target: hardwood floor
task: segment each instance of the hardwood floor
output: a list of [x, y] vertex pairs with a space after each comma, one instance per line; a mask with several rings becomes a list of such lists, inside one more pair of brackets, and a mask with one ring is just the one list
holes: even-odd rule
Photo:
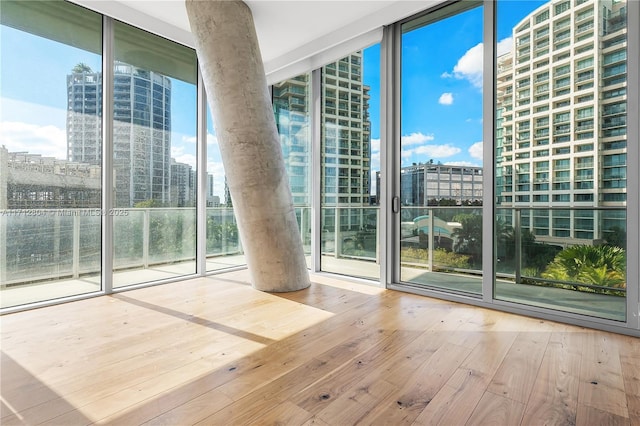
[[82, 425], [93, 424], [134, 425], [224, 425], [265, 424], [299, 425], [406, 424], [478, 425], [640, 425], [640, 339], [519, 316], [393, 291], [388, 291], [323, 276], [313, 276], [310, 289], [288, 294], [264, 294], [246, 285], [247, 271], [174, 283], [2, 316], [1, 425]]

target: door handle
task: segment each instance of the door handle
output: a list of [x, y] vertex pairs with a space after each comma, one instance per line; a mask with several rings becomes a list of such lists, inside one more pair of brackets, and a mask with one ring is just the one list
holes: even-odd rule
[[400, 202], [399, 198], [398, 196], [394, 196], [393, 198], [392, 196], [392, 212], [397, 214], [398, 212], [399, 214]]

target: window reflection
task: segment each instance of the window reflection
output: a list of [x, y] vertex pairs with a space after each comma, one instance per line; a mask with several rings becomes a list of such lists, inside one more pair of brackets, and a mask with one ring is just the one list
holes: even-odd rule
[[[607, 2], [584, 0], [575, 2], [518, 2], [500, 1], [497, 5], [498, 52], [496, 148], [496, 186], [498, 225], [506, 230], [505, 236], [497, 235], [497, 265], [496, 298], [618, 320], [626, 319], [626, 69], [626, 1]], [[580, 271], [569, 266], [571, 262], [580, 263]]]
[[[101, 48], [101, 16], [66, 2], [8, 2], [2, 2], [2, 25], [0, 29], [0, 54], [1, 70], [0, 109], [2, 113], [0, 128], [0, 302], [2, 308], [101, 290], [100, 270], [101, 242], [100, 232], [102, 183], [101, 176], [101, 103], [99, 71], [102, 67]], [[45, 13], [51, 18], [46, 21], [35, 23], [29, 17], [35, 13]], [[82, 140], [84, 157], [80, 158], [72, 147], [75, 140]], [[78, 29], [71, 32], [67, 28]]]
[[152, 281], [195, 272], [196, 210], [196, 58], [193, 50], [116, 21], [114, 28], [114, 70], [113, 143], [114, 205], [126, 213], [114, 216], [114, 287]]
[[211, 113], [207, 106], [207, 188], [206, 211], [206, 271], [215, 271], [246, 264], [239, 235], [238, 228], [233, 209], [233, 205], [226, 181], [224, 166], [222, 162], [220, 151]]
[[322, 127], [321, 148], [321, 269], [325, 271], [376, 279], [380, 276], [378, 243], [379, 208], [375, 207], [378, 203], [377, 188], [379, 184], [379, 89], [380, 85], [379, 70], [380, 65], [379, 45], [374, 45], [362, 51], [355, 52], [333, 63], [325, 65], [322, 69], [321, 100], [321, 123]]
[[274, 112], [285, 164], [290, 186], [295, 211], [306, 256], [307, 266], [310, 266], [311, 244], [311, 154], [310, 105], [310, 74], [304, 74], [275, 84], [272, 90]]

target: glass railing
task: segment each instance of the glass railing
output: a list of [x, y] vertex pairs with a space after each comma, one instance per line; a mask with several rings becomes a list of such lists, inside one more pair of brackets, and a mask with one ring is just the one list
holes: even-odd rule
[[121, 214], [114, 216], [114, 270], [137, 268], [147, 268], [153, 265], [191, 261], [195, 261], [195, 239], [196, 233], [195, 208], [135, 208], [133, 209], [120, 209]]
[[[496, 254], [496, 271], [495, 298], [519, 303], [616, 320], [625, 320], [626, 312], [626, 208], [563, 207], [516, 208], [496, 207], [497, 220], [495, 232]], [[540, 222], [545, 223], [562, 223], [562, 229], [546, 229], [542, 232], [534, 226]], [[567, 229], [566, 223], [573, 223], [573, 229]]]
[[432, 272], [452, 272], [476, 275], [482, 275], [482, 207], [452, 206], [450, 207], [402, 207], [403, 216], [400, 232], [400, 251], [401, 267], [407, 267], [419, 268]]
[[[553, 207], [521, 208], [497, 206], [496, 211], [495, 240], [496, 298], [614, 319], [623, 319], [625, 314], [626, 278], [626, 210], [622, 208]], [[0, 210], [0, 275], [3, 307], [100, 290], [101, 244], [100, 228], [102, 212], [98, 209], [22, 210]], [[482, 259], [482, 207], [473, 206], [403, 207], [400, 231], [400, 263], [406, 282], [481, 295]], [[154, 270], [170, 273], [172, 267], [195, 263], [195, 208], [135, 208], [114, 210], [114, 275]], [[380, 276], [379, 206], [365, 207], [334, 207], [322, 209], [321, 270], [377, 280]], [[207, 208], [207, 271], [245, 264], [232, 207]], [[311, 255], [311, 208], [298, 205], [295, 209], [306, 255]], [[26, 297], [6, 297], [8, 291], [24, 289]], [[562, 224], [562, 232], [547, 226], [552, 223]], [[542, 232], [534, 226], [543, 222], [547, 232]], [[567, 223], [573, 223], [575, 229], [567, 228]], [[128, 282], [125, 277], [115, 282]]]
[[101, 213], [100, 209], [63, 209], [57, 210], [35, 209], [0, 210], [0, 233], [2, 240], [0, 244], [3, 248], [0, 258], [0, 285], [4, 287], [44, 280], [51, 280], [95, 274], [100, 271]]
[[[2, 295], [1, 308], [101, 290], [100, 282], [101, 266], [101, 220], [103, 213], [100, 209], [13, 209], [0, 211], [0, 291]], [[111, 210], [114, 223], [114, 255], [113, 259], [114, 287], [118, 287], [188, 274], [195, 272], [196, 225], [196, 208], [128, 208]], [[206, 209], [206, 271], [212, 271], [246, 264], [232, 207], [214, 207]], [[311, 208], [297, 205], [295, 209], [306, 256], [311, 254]], [[19, 297], [12, 296], [24, 289]]]
[[[101, 217], [103, 213], [100, 209], [28, 209], [0, 210], [0, 227], [3, 248], [0, 259], [0, 285], [8, 286], [63, 279], [70, 279], [99, 274], [101, 265]], [[195, 261], [196, 215], [195, 208], [130, 208], [113, 210], [114, 230], [114, 271], [146, 268], [156, 265]], [[207, 208], [207, 258], [243, 254], [232, 208]]]
[[321, 208], [323, 226], [321, 238], [321, 267], [323, 271], [356, 276], [366, 278], [379, 279], [380, 273], [379, 260], [379, 207], [339, 207]]

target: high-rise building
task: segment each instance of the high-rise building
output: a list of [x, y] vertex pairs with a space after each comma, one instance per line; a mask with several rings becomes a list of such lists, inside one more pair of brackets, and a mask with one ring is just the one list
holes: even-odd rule
[[[613, 1], [579, 0], [574, 3], [566, 0], [546, 3], [531, 13], [512, 29], [513, 45], [509, 52], [498, 58], [496, 147], [497, 151], [496, 197], [501, 207], [521, 207], [523, 212], [522, 226], [530, 230], [539, 241], [563, 244], [593, 244], [600, 232], [625, 227], [624, 211], [618, 216], [609, 212], [604, 219], [597, 210], [572, 208], [579, 207], [626, 206], [626, 56], [627, 49], [626, 4]], [[535, 209], [544, 206], [564, 207], [568, 209]]]
[[323, 179], [322, 186], [322, 206], [348, 207], [368, 205], [370, 200], [370, 144], [371, 140], [369, 114], [369, 87], [362, 83], [363, 66], [362, 62], [363, 54], [359, 51], [328, 65], [323, 68], [322, 83], [322, 107], [324, 148], [322, 154]]
[[215, 195], [214, 188], [214, 176], [210, 174], [207, 174], [206, 203], [207, 207], [220, 207], [220, 196]]
[[67, 159], [71, 161], [96, 165], [101, 165], [102, 151], [101, 145], [102, 87], [102, 73], [93, 71], [88, 67], [79, 63], [67, 77], [67, 99], [68, 103], [67, 114]]
[[[322, 186], [322, 205], [327, 206], [360, 206], [369, 204], [370, 176], [370, 126], [368, 110], [369, 106], [369, 87], [362, 83], [362, 52], [359, 51], [323, 67], [322, 86], [323, 147], [321, 160], [323, 181]], [[309, 75], [306, 74], [275, 84], [273, 90], [274, 105], [287, 171], [290, 179], [294, 205], [310, 205], [309, 183], [310, 175], [310, 143], [309, 114], [310, 92]]]
[[[171, 82], [169, 78], [160, 74], [116, 61], [114, 69], [114, 126], [113, 130], [115, 185], [115, 206], [120, 207], [130, 207], [140, 202], [152, 200], [166, 205], [171, 204]], [[101, 110], [101, 74], [77, 66], [67, 79], [68, 107], [67, 120], [68, 160], [75, 162], [100, 165], [101, 160], [100, 114]]]
[[[321, 184], [322, 222], [324, 228], [333, 228], [337, 211], [341, 214], [340, 225], [346, 229], [361, 229], [365, 223], [365, 211], [362, 207], [371, 204], [370, 179], [371, 140], [369, 114], [369, 87], [362, 82], [363, 52], [359, 51], [323, 67], [321, 89], [322, 140], [321, 159]], [[298, 206], [307, 206], [311, 204], [310, 194], [311, 164], [310, 152], [311, 142], [309, 106], [311, 101], [311, 90], [309, 74], [305, 74], [273, 85], [273, 101], [279, 133], [294, 204]]]
[[304, 74], [273, 85], [273, 104], [286, 168], [289, 178], [293, 203], [298, 206], [310, 206], [310, 146], [309, 111], [310, 91], [308, 74]]
[[173, 159], [171, 159], [171, 196], [172, 206], [181, 207], [195, 207], [196, 203], [196, 174], [192, 167], [188, 164], [177, 162]]

